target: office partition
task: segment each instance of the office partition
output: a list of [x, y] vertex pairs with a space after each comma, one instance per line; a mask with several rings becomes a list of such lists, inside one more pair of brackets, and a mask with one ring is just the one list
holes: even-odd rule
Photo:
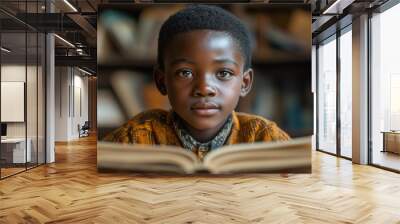
[[[45, 1], [19, 1], [18, 4], [12, 2], [2, 1], [0, 4], [0, 17], [1, 21], [8, 21], [0, 23], [0, 45], [1, 49], [0, 64], [1, 113], [0, 118], [1, 123], [5, 130], [1, 140], [0, 149], [0, 179], [4, 178], [37, 166], [45, 162], [45, 60], [45, 33], [25, 23], [27, 14], [25, 13], [38, 13], [43, 11], [42, 5]], [[17, 7], [21, 13], [15, 15], [6, 11], [10, 7]]]

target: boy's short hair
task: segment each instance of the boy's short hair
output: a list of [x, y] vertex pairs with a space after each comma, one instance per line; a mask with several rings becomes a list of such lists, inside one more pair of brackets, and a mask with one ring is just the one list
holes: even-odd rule
[[169, 41], [177, 34], [197, 30], [207, 29], [208, 30], [213, 30], [225, 32], [231, 36], [236, 42], [242, 53], [244, 61], [244, 69], [247, 70], [251, 65], [251, 40], [250, 33], [246, 27], [237, 17], [225, 10], [219, 7], [206, 5], [192, 5], [171, 16], [165, 21], [160, 30], [158, 42], [158, 51], [157, 62], [161, 69], [164, 69], [164, 64], [163, 59], [164, 55], [164, 51]]

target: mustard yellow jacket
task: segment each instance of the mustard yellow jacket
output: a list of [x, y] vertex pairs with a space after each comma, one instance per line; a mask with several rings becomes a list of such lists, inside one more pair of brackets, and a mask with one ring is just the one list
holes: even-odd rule
[[[181, 143], [175, 132], [172, 121], [172, 112], [158, 109], [143, 112], [135, 116], [121, 127], [106, 136], [103, 140], [107, 141], [132, 144], [154, 144], [173, 145], [182, 147]], [[236, 112], [232, 112], [233, 124], [231, 133], [226, 142], [225, 145], [243, 143], [264, 142], [288, 140], [290, 137], [273, 122], [259, 116]], [[200, 155], [197, 153], [199, 157], [203, 157], [205, 155]]]

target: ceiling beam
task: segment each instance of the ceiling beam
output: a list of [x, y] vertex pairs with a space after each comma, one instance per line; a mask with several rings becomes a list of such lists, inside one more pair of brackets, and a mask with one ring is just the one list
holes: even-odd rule
[[76, 66], [87, 67], [94, 71], [96, 71], [97, 64], [97, 60], [95, 57], [87, 56], [55, 56], [55, 65], [58, 66]]

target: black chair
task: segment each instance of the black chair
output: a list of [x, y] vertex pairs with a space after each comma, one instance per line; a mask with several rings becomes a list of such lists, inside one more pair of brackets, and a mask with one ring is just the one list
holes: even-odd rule
[[79, 134], [79, 138], [83, 137], [87, 137], [89, 134], [90, 125], [89, 121], [85, 121], [84, 125], [81, 128], [79, 124], [78, 126]]

